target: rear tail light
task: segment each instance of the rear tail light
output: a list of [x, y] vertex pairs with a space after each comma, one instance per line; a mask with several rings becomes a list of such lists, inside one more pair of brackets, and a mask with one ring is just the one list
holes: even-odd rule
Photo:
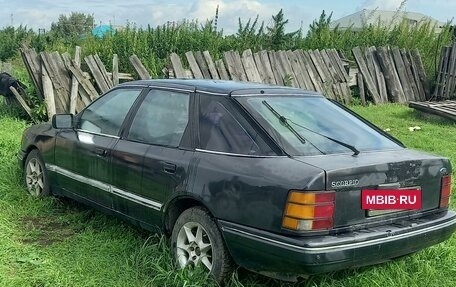
[[451, 183], [452, 179], [450, 175], [442, 177], [441, 184], [441, 189], [440, 204], [440, 208], [448, 208], [451, 195], [452, 188]]
[[282, 226], [283, 228], [300, 231], [313, 230], [327, 230], [333, 228], [333, 220], [335, 205], [334, 206], [335, 196], [335, 192], [331, 191], [331, 192], [324, 191], [320, 192], [306, 192], [291, 190], [285, 208]]

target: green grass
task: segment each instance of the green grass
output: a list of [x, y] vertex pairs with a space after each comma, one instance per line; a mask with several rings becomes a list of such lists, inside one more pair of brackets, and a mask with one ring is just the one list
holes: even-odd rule
[[[167, 240], [162, 237], [150, 234], [129, 224], [84, 207], [72, 201], [53, 198], [38, 200], [28, 197], [23, 187], [15, 156], [20, 144], [22, 130], [28, 125], [0, 105], [0, 286], [210, 286], [216, 285], [201, 272], [178, 271], [173, 268]], [[235, 273], [229, 285], [234, 286], [426, 286], [456, 286], [456, 235], [446, 242], [386, 264], [316, 276], [296, 284], [283, 283], [241, 270]], [[391, 133], [410, 147], [446, 156], [456, 163], [456, 125], [434, 118], [424, 117], [403, 106], [391, 105], [352, 108], [359, 113], [384, 129], [391, 128]], [[421, 126], [421, 131], [409, 132], [409, 126]], [[453, 194], [452, 207], [456, 207], [456, 198]]]

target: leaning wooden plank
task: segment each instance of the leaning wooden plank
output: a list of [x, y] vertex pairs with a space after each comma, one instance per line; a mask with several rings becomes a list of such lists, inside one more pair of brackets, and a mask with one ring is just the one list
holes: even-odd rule
[[310, 51], [306, 51], [310, 57], [311, 60], [318, 73], [318, 75], [320, 78], [322, 83], [324, 83], [330, 81], [329, 77], [327, 74], [327, 72], [325, 68], [324, 70], [324, 65], [319, 57], [319, 55], [317, 55], [315, 51], [309, 50]]
[[291, 65], [291, 67], [295, 76], [297, 82], [300, 88], [307, 89], [308, 89], [308, 87], [304, 78], [302, 67], [299, 60], [296, 56], [292, 51], [287, 51], [287, 55]]
[[212, 79], [220, 79], [220, 77], [217, 70], [213, 60], [211, 56], [209, 50], [208, 52], [207, 50], [203, 52], [203, 55], [209, 69]]
[[406, 71], [405, 65], [402, 58], [400, 51], [398, 47], [393, 47], [391, 50], [391, 54], [393, 57], [396, 69], [402, 86], [406, 101], [413, 101], [414, 99], [413, 91], [410, 85], [410, 84]]
[[295, 75], [297, 73], [301, 74], [297, 77], [301, 77], [302, 82], [303, 86], [302, 88], [313, 91], [316, 91], [309, 74], [308, 69], [305, 64], [302, 58], [299, 50], [296, 50], [291, 53], [294, 55], [294, 59], [292, 56], [289, 60], [293, 59], [297, 61], [295, 64], [296, 66], [297, 71], [295, 71]]
[[16, 89], [12, 86], [9, 87], [9, 88], [12, 93], [13, 93], [15, 97], [27, 113], [33, 120], [32, 112], [31, 108], [30, 108], [22, 97]]
[[399, 103], [406, 103], [407, 101], [404, 94], [394, 63], [390, 55], [389, 50], [385, 47], [378, 47], [377, 50], [377, 54], [381, 68], [385, 78], [385, 81], [387, 85], [389, 93], [393, 101]]
[[57, 95], [62, 98], [62, 102], [64, 103], [65, 107], [65, 112], [69, 111], [70, 100], [71, 86], [71, 77], [68, 71], [65, 66], [64, 62], [60, 53], [56, 51], [55, 51], [50, 54], [52, 61], [53, 65], [54, 65], [59, 76], [60, 81], [64, 91], [62, 94], [58, 93]]
[[340, 75], [337, 70], [335, 66], [331, 60], [326, 50], [322, 50], [320, 51], [319, 51], [321, 58], [327, 69], [330, 75], [332, 80], [334, 83], [338, 82], [342, 82], [346, 79]]
[[440, 99], [445, 99], [445, 95], [447, 90], [448, 90], [448, 86], [449, 74], [448, 75], [450, 65], [451, 59], [450, 60], [452, 48], [449, 46], [446, 50], [444, 57], [442, 75], [443, 75], [439, 91], [439, 95], [438, 95]]
[[61, 78], [58, 70], [57, 65], [53, 59], [52, 55], [48, 53], [42, 52], [40, 54], [43, 65], [47, 73], [51, 79], [54, 89], [55, 100], [56, 112], [59, 113], [67, 113], [69, 106], [69, 94], [68, 87], [66, 87]]
[[20, 49], [21, 55], [26, 68], [35, 87], [38, 99], [42, 100], [44, 99], [43, 94], [43, 89], [41, 81], [41, 61], [40, 57], [35, 50], [28, 47], [24, 45]]
[[379, 89], [379, 85], [375, 67], [374, 62], [374, 58], [375, 48], [373, 47], [369, 47], [364, 49], [364, 58], [366, 62], [367, 68], [368, 66], [368, 71], [377, 89], [377, 92], [380, 93]]
[[217, 69], [219, 75], [222, 80], [230, 80], [230, 78], [225, 66], [225, 65], [222, 59], [220, 59], [215, 61], [215, 65]]
[[186, 78], [186, 74], [179, 56], [175, 53], [171, 53], [170, 56], [171, 63], [173, 68], [174, 72], [176, 78]]
[[240, 78], [241, 81], [248, 81], [246, 73], [242, 63], [241, 57], [238, 51], [231, 51], [232, 57], [235, 63], [235, 69]]
[[410, 97], [410, 101], [418, 101], [420, 100], [419, 89], [416, 82], [415, 83], [415, 78], [412, 70], [412, 66], [410, 61], [407, 55], [407, 51], [403, 48], [404, 49], [400, 49], [400, 53], [405, 66], [405, 70], [408, 80], [410, 86], [414, 97]]
[[420, 75], [418, 69], [418, 67], [414, 60], [414, 59], [410, 51], [407, 51], [407, 56], [409, 61], [411, 65], [413, 77], [416, 85], [418, 89], [418, 94], [419, 98], [418, 101], [425, 101], [426, 99], [426, 93], [425, 88], [422, 81], [421, 82]]
[[71, 65], [67, 66], [68, 70], [70, 70], [72, 74], [76, 77], [79, 83], [89, 96], [91, 101], [92, 100], [96, 99], [99, 95], [95, 88], [92, 84], [89, 79], [85, 77], [83, 72], [77, 65], [74, 61], [73, 61]]
[[372, 78], [360, 47], [356, 47], [352, 49], [353, 54], [358, 65], [359, 69], [363, 76], [364, 82], [366, 83], [366, 87], [368, 91], [372, 96], [374, 103], [382, 103], [383, 101], [379, 94], [374, 81]]
[[343, 64], [338, 52], [337, 53], [336, 49], [330, 49], [326, 51], [330, 56], [331, 57], [333, 62], [337, 67], [340, 74], [344, 79], [345, 77], [345, 82], [349, 82], [350, 80], [349, 74], [348, 73], [344, 67], [344, 64]]
[[96, 63], [109, 89], [110, 89], [113, 87], [113, 83], [111, 78], [108, 74], [108, 73], [104, 64], [101, 60], [98, 54], [95, 54], [94, 57]]
[[373, 45], [372, 47], [368, 48], [369, 50], [372, 54], [372, 58], [376, 77], [376, 81], [378, 86], [378, 92], [382, 100], [382, 103], [387, 103], [388, 101], [388, 96], [386, 84], [383, 73], [382, 71], [379, 63], [377, 54], [376, 49]]
[[257, 69], [253, 55], [251, 50], [247, 48], [242, 54], [242, 58], [241, 58], [244, 69], [245, 70], [248, 81], [261, 83], [262, 81], [261, 77]]
[[55, 99], [54, 92], [51, 80], [46, 70], [43, 66], [42, 71], [42, 81], [44, 98], [47, 109], [48, 119], [50, 120], [56, 113]]
[[239, 81], [247, 81], [247, 78], [245, 74], [244, 68], [243, 68], [239, 53], [238, 52], [230, 51], [226, 51], [228, 52], [224, 52], [224, 57], [226, 65], [232, 79], [232, 80]]
[[90, 55], [84, 58], [84, 59], [91, 72], [92, 75], [98, 87], [101, 94], [105, 93], [109, 90], [109, 86], [106, 82], [105, 78], [96, 62], [96, 61], [93, 55]]
[[308, 52], [309, 51], [298, 50], [301, 60], [304, 65], [304, 68], [307, 69], [309, 76], [314, 87], [314, 90], [319, 92], [323, 92], [323, 88], [320, 76], [318, 74], [317, 70], [312, 61]]
[[266, 69], [264, 66], [262, 61], [261, 60], [259, 52], [257, 52], [253, 54], [253, 55], [255, 63], [256, 66], [261, 79], [261, 82], [266, 83], [268, 83], [268, 77], [267, 79]]
[[288, 58], [287, 53], [286, 51], [279, 51], [278, 54], [280, 63], [284, 72], [285, 72], [287, 79], [289, 80], [292, 87], [299, 87], [299, 85], [297, 81], [296, 76], [293, 71], [291, 64]]
[[270, 60], [271, 66], [274, 76], [274, 77], [276, 80], [277, 85], [281, 85], [282, 87], [285, 83], [284, 80], [286, 76], [285, 72], [284, 72], [280, 63], [279, 58], [277, 52], [272, 51], [268, 51], [269, 58]]
[[443, 63], [443, 67], [442, 71], [443, 75], [442, 80], [439, 86], [439, 92], [438, 97], [442, 99], [444, 99], [445, 91], [447, 89], [448, 71], [449, 62], [450, 62], [451, 47], [446, 47], [445, 56], [444, 54]]
[[131, 63], [138, 75], [141, 80], [146, 80], [151, 79], [151, 77], [149, 73], [138, 57], [137, 55], [133, 54], [129, 59]]
[[240, 77], [238, 76], [236, 71], [235, 68], [235, 62], [230, 51], [226, 51], [228, 52], [224, 52], [223, 55], [226, 65], [226, 67], [228, 71], [232, 81], [240, 81]]
[[200, 68], [198, 65], [196, 60], [192, 51], [189, 51], [185, 53], [185, 55], [189, 64], [191, 70], [193, 74], [194, 78], [198, 79], [202, 79], [204, 78]]
[[426, 100], [429, 100], [431, 96], [429, 84], [424, 67], [420, 54], [418, 50], [419, 49], [414, 49], [410, 51], [410, 54], [412, 62], [416, 66], [419, 77], [424, 89], [425, 97]]
[[113, 85], [116, 86], [119, 84], [120, 77], [119, 72], [119, 63], [118, 56], [117, 54], [113, 54], [112, 69], [112, 74], [110, 75], [112, 79]]
[[[72, 81], [70, 95], [70, 107], [69, 112], [73, 114], [77, 113], [76, 112], [76, 110], [78, 91], [78, 87], [79, 85], [77, 80], [75, 76], [73, 74], [72, 77]], [[78, 45], [77, 47], [76, 45], [75, 50], [74, 62], [79, 66], [81, 65], [81, 49]]]
[[261, 71], [265, 74], [264, 75], [263, 81], [266, 83], [273, 84], [277, 84], [273, 71], [269, 57], [268, 52], [264, 50], [263, 50], [256, 53], [254, 55], [257, 66], [260, 62], [260, 65], [265, 69]]
[[[442, 82], [443, 74], [443, 68], [444, 56], [446, 52], [446, 47], [442, 47], [442, 49], [439, 63], [439, 67], [437, 71], [437, 76], [436, 85], [433, 93], [432, 98], [437, 98], [438, 93], [440, 84]], [[413, 54], [412, 52], [412, 56], [414, 56]]]
[[[79, 86], [79, 81], [75, 78], [78, 85], [76, 91], [77, 91], [76, 98], [76, 107], [75, 112], [81, 111], [83, 108], [91, 103], [91, 101], [90, 97], [84, 89], [80, 89]], [[76, 60], [72, 61], [69, 54], [65, 52], [62, 56], [66, 68], [69, 72], [68, 66], [73, 65], [73, 61], [76, 64], [79, 69], [81, 64], [81, 59], [79, 56], [78, 60], [75, 54], [75, 59]], [[84, 72], [84, 77], [89, 80], [91, 79], [90, 75], [85, 73]], [[70, 71], [72, 78], [75, 77]], [[96, 97], [92, 98], [95, 99]], [[80, 104], [83, 103], [83, 105]]]
[[204, 79], [210, 79], [212, 78], [207, 64], [205, 60], [201, 51], [195, 51], [194, 54], [196, 61], [203, 75]]

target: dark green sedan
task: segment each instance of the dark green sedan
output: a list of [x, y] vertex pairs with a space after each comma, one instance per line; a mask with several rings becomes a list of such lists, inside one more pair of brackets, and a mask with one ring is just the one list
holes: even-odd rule
[[71, 198], [155, 232], [162, 232], [171, 237], [171, 247], [178, 267], [203, 266], [221, 283], [227, 278], [235, 265], [269, 276], [286, 280], [294, 280], [301, 276], [384, 262], [419, 250], [448, 239], [456, 229], [456, 214], [448, 209], [451, 192], [451, 164], [446, 158], [408, 149], [400, 142], [343, 106], [316, 93], [293, 88], [226, 81], [182, 80], [152, 80], [130, 82], [118, 86], [99, 98], [77, 115], [63, 114], [54, 116], [52, 122], [33, 126], [24, 131], [21, 149], [18, 154], [20, 166], [24, 169], [26, 186], [31, 196], [40, 197], [52, 194]]

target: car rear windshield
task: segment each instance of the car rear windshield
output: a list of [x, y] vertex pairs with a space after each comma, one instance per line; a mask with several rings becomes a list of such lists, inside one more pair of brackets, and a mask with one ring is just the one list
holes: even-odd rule
[[264, 96], [237, 97], [238, 101], [251, 113], [262, 126], [286, 152], [292, 155], [313, 155], [347, 153], [355, 151], [376, 151], [402, 148], [401, 146], [379, 132], [357, 117], [325, 98], [312, 96]]

